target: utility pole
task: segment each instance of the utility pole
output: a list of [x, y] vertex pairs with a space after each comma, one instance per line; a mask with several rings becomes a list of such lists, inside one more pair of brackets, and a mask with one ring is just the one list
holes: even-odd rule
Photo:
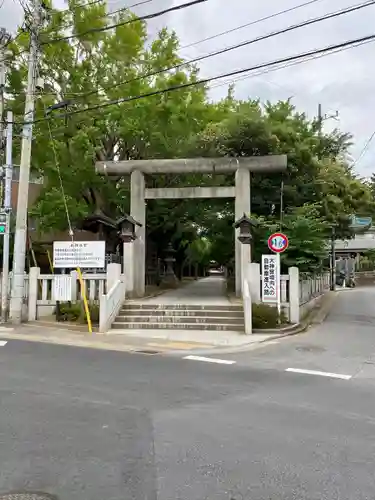
[[7, 57], [6, 48], [7, 44], [10, 40], [10, 36], [4, 28], [0, 28], [0, 168], [3, 164], [2, 158], [3, 158], [4, 132], [4, 104], [5, 98], [6, 72], [6, 55]]
[[5, 231], [3, 238], [3, 268], [1, 294], [1, 318], [2, 322], [7, 322], [8, 302], [8, 295], [9, 291], [8, 287], [9, 277], [9, 261], [10, 239], [10, 225], [11, 203], [11, 194], [13, 171], [12, 149], [13, 145], [12, 141], [13, 137], [13, 114], [10, 110], [7, 114], [7, 125], [6, 148], [5, 182], [4, 197], [4, 208], [6, 220]]
[[330, 258], [331, 256], [330, 271], [330, 289], [331, 291], [335, 291], [336, 287], [336, 262], [335, 247], [336, 233], [336, 229], [334, 225], [332, 225], [331, 232], [331, 253]]
[[[318, 134], [319, 142], [321, 142], [323, 129], [323, 122], [326, 120], [335, 119], [333, 120], [338, 120], [339, 114], [338, 110], [334, 112], [336, 113], [330, 115], [326, 114], [323, 115], [322, 110], [322, 105], [320, 102], [318, 105], [318, 117], [317, 115], [318, 123]], [[319, 144], [318, 153], [318, 159], [322, 159], [322, 152], [320, 148], [321, 144]]]
[[36, 88], [39, 47], [38, 35], [41, 22], [41, 7], [40, 0], [32, 0], [31, 5], [30, 42], [30, 48], [28, 66], [28, 76], [26, 96], [22, 139], [19, 181], [14, 248], [13, 274], [10, 309], [10, 315], [13, 323], [17, 324], [21, 323], [22, 317], [22, 309], [24, 286], [24, 280], [26, 245], [28, 201], [33, 126], [35, 103], [35, 94]]
[[322, 106], [320, 102], [318, 105], [318, 136], [319, 140], [318, 151], [318, 158], [320, 161], [321, 157], [321, 147], [322, 127], [323, 122], [322, 111]]

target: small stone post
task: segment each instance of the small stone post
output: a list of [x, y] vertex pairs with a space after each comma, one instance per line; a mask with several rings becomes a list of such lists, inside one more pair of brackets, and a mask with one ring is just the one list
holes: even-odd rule
[[288, 269], [289, 279], [289, 319], [290, 323], [297, 324], [300, 322], [300, 310], [299, 306], [300, 306], [299, 300], [300, 294], [299, 271], [298, 267], [291, 267]]
[[259, 303], [261, 300], [261, 296], [260, 275], [261, 277], [260, 264], [258, 263], [251, 263], [248, 265], [249, 273], [249, 281], [251, 293], [252, 301], [254, 303]]
[[121, 265], [116, 263], [110, 263], [112, 264], [108, 264], [107, 269], [106, 282], [107, 280], [107, 289], [106, 294], [108, 294], [111, 289], [114, 285], [115, 283], [121, 279]]
[[37, 318], [37, 311], [38, 289], [38, 280], [40, 273], [40, 267], [31, 267], [29, 273], [29, 278], [28, 301], [28, 321], [35, 321]]

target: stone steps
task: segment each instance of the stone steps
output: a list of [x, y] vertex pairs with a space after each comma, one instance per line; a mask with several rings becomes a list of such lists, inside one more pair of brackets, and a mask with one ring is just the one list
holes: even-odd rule
[[234, 318], [239, 318], [243, 320], [243, 311], [232, 311], [228, 310], [224, 311], [208, 310], [184, 310], [180, 309], [176, 310], [161, 310], [163, 309], [154, 310], [134, 309], [120, 310], [118, 317], [127, 317], [132, 318], [157, 317], [164, 318], [167, 320], [175, 318], [193, 318], [195, 317], [204, 319], [205, 318], [225, 318], [229, 317]]
[[121, 311], [125, 311], [135, 309], [149, 310], [153, 311], [158, 310], [165, 311], [172, 310], [195, 311], [199, 310], [210, 311], [238, 311], [243, 312], [243, 305], [222, 304], [218, 305], [182, 304], [154, 304], [138, 302], [128, 301], [122, 306]]
[[147, 329], [184, 330], [202, 330], [225, 331], [233, 331], [244, 332], [244, 326], [237, 324], [221, 324], [199, 323], [152, 323], [148, 322], [138, 323], [132, 322], [130, 321], [125, 323], [116, 321], [112, 325], [112, 329], [126, 330], [130, 329], [143, 330]]
[[244, 317], [243, 308], [238, 305], [221, 305], [217, 306], [209, 305], [157, 305], [141, 303], [131, 303], [127, 302], [122, 308], [112, 325], [112, 329], [120, 330], [135, 329], [140, 330], [149, 329], [203, 330], [230, 331], [244, 332]]

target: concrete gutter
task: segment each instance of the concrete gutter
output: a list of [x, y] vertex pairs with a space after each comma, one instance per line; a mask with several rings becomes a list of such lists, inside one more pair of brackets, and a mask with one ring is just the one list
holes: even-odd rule
[[259, 330], [246, 337], [246, 341], [239, 345], [233, 346], [226, 345], [216, 346], [207, 343], [190, 341], [181, 341], [170, 339], [158, 339], [147, 337], [142, 338], [129, 336], [89, 334], [80, 330], [66, 330], [51, 323], [43, 327], [39, 322], [35, 322], [23, 325], [15, 330], [11, 327], [0, 327], [0, 339], [11, 339], [79, 347], [128, 352], [136, 352], [141, 349], [154, 350], [161, 354], [173, 355], [202, 354], [236, 353], [254, 350], [268, 343], [307, 331], [310, 326], [322, 323], [329, 313], [339, 292], [328, 292], [320, 303], [300, 324], [273, 330]]

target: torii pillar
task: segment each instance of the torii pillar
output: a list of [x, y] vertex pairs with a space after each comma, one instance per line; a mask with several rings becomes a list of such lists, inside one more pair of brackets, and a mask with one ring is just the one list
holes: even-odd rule
[[[287, 167], [287, 155], [270, 155], [268, 156], [259, 156], [235, 158], [222, 157], [214, 158], [151, 160], [103, 161], [96, 163], [96, 172], [100, 174], [119, 176], [131, 174], [130, 215], [141, 224], [136, 233], [137, 238], [133, 244], [134, 291], [136, 296], [142, 297], [145, 291], [146, 231], [146, 199], [225, 198], [235, 198], [235, 220], [240, 219], [244, 213], [250, 215], [251, 209], [250, 172], [267, 175], [277, 171], [284, 171]], [[144, 174], [163, 174], [167, 173], [182, 174], [191, 173], [214, 174], [231, 173], [235, 173], [235, 185], [231, 187], [198, 187], [145, 189]], [[250, 245], [244, 250], [238, 238], [238, 229], [235, 229], [235, 266], [236, 294], [240, 297], [244, 270], [241, 263], [251, 262], [251, 254]], [[246, 251], [246, 255], [241, 255], [242, 251]]]

